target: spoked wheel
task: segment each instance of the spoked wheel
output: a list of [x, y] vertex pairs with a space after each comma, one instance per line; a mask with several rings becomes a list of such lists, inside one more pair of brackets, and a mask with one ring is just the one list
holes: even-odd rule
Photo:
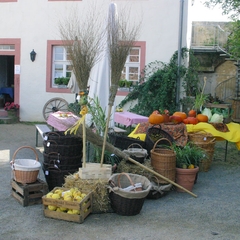
[[59, 98], [53, 98], [46, 102], [46, 103], [43, 108], [43, 116], [46, 121], [50, 113], [56, 112], [59, 111], [67, 112], [68, 110], [68, 103], [65, 99]]

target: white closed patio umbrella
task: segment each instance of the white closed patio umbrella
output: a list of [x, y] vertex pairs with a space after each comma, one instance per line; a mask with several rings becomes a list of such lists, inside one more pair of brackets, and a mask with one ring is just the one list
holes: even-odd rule
[[[111, 72], [110, 59], [110, 54], [109, 45], [108, 41], [109, 31], [111, 31], [111, 28], [115, 28], [117, 23], [117, 5], [114, 3], [110, 3], [108, 13], [107, 19], [105, 24], [103, 33], [104, 35], [101, 42], [103, 51], [100, 52], [100, 56], [99, 59], [100, 59], [92, 69], [88, 83], [90, 87], [89, 94], [87, 95], [91, 98], [93, 98], [98, 97], [101, 108], [106, 112], [107, 111], [109, 96], [109, 92], [111, 81], [111, 75], [110, 70]], [[114, 122], [112, 117], [112, 121], [109, 121], [109, 126], [105, 126], [108, 127], [114, 127]], [[89, 118], [87, 120], [89, 123]], [[113, 116], [113, 112], [111, 115]]]

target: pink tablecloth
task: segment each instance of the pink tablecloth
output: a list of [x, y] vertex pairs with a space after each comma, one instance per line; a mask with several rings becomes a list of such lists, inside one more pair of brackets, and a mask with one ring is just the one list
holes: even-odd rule
[[73, 126], [75, 122], [80, 118], [70, 112], [63, 112], [59, 111], [54, 113], [49, 114], [49, 116], [47, 120], [47, 123], [56, 129], [60, 131], [66, 131], [69, 127]]
[[133, 125], [131, 124], [136, 124], [144, 122], [148, 122], [148, 117], [142, 116], [134, 113], [128, 112], [115, 112], [114, 117], [114, 122], [124, 125], [127, 127]]

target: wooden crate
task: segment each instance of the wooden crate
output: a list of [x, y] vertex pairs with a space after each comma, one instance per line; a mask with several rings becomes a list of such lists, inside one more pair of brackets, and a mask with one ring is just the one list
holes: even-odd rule
[[24, 184], [16, 182], [13, 178], [11, 181], [12, 192], [11, 190], [11, 192], [12, 196], [22, 205], [25, 207], [26, 206], [28, 206], [36, 204], [41, 204], [42, 202], [42, 196], [46, 194], [48, 192], [48, 188], [47, 184], [43, 181], [39, 179], [38, 178], [36, 182], [29, 184]]
[[82, 168], [79, 168], [79, 177], [82, 179], [109, 179], [112, 174], [112, 166], [109, 164], [103, 164], [102, 168], [100, 165], [100, 163], [86, 163], [86, 167], [84, 169], [83, 165]]
[[[42, 197], [42, 201], [44, 210], [44, 216], [47, 217], [56, 219], [69, 221], [78, 223], [82, 223], [85, 219], [92, 211], [92, 192], [88, 193], [85, 194], [87, 194], [83, 199], [81, 202], [69, 201], [61, 200], [57, 199], [47, 198], [46, 195]], [[64, 212], [52, 211], [48, 209], [48, 205], [67, 208], [68, 209], [72, 209], [79, 210], [81, 214], [70, 214], [66, 212]], [[64, 188], [56, 187], [50, 192], [54, 192], [57, 189], [63, 189], [63, 190], [68, 192], [69, 188]]]

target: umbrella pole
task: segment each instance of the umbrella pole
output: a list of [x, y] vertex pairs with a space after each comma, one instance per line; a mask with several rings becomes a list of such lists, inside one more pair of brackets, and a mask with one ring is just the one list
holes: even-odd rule
[[110, 104], [108, 107], [108, 112], [106, 125], [104, 135], [103, 144], [101, 158], [101, 162], [100, 167], [104, 166], [103, 165], [104, 156], [106, 143], [107, 141], [108, 128], [110, 120], [111, 113], [112, 107]]

